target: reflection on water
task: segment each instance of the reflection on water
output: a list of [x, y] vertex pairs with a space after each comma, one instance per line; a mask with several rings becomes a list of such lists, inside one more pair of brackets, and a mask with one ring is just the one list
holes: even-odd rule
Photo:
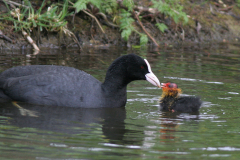
[[106, 108], [96, 109], [76, 108], [62, 107], [46, 106], [32, 105], [28, 104], [20, 103], [21, 108], [17, 108], [11, 103], [4, 103], [4, 107], [0, 108], [0, 115], [9, 117], [8, 124], [23, 128], [24, 127], [32, 128], [36, 128], [41, 130], [45, 130], [53, 132], [69, 134], [80, 134], [83, 132], [90, 131], [92, 127], [97, 127], [90, 124], [99, 124], [106, 139], [108, 139], [112, 141], [117, 140], [123, 142], [124, 133], [129, 131], [125, 129], [124, 121], [126, 117], [126, 112], [125, 108]]
[[107, 68], [113, 60], [123, 54], [134, 52], [149, 60], [154, 72], [161, 82], [171, 81], [177, 84], [182, 89], [184, 96], [195, 95], [201, 97], [203, 104], [198, 114], [177, 113], [163, 112], [159, 111], [159, 106], [158, 102], [161, 94], [161, 90], [151, 86], [148, 82], [138, 81], [131, 83], [128, 87], [128, 100], [126, 108], [81, 109], [49, 106], [42, 106], [19, 103], [20, 108], [10, 103], [0, 103], [0, 159], [39, 159], [43, 160], [50, 159], [196, 159], [240, 159], [240, 147], [238, 142], [240, 138], [239, 118], [240, 106], [239, 92], [240, 82], [239, 70], [240, 66], [240, 48], [234, 44], [210, 44], [206, 46], [182, 46], [178, 48], [162, 48], [159, 52], [156, 48], [136, 50], [117, 48], [100, 49], [85, 48], [83, 54], [73, 50], [53, 50], [43, 51], [38, 55], [31, 55], [29, 51], [6, 52], [0, 51], [0, 72], [13, 66], [40, 64], [51, 64], [71, 66], [86, 71], [101, 81], [105, 78]]

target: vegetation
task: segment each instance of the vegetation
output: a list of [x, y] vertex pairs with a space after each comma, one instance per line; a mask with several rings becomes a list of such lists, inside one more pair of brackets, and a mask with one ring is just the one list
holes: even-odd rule
[[[46, 11], [42, 13], [42, 9], [44, 5], [45, 0], [44, 0], [40, 8], [36, 11], [33, 8], [30, 2], [31, 1], [25, 1], [26, 6], [25, 7], [21, 7], [21, 9], [17, 8], [14, 9], [10, 11], [11, 16], [6, 16], [5, 19], [8, 20], [13, 21], [14, 23], [15, 30], [18, 31], [24, 29], [28, 31], [29, 32], [31, 32], [34, 28], [39, 27], [40, 31], [42, 31], [44, 27], [47, 31], [64, 31], [66, 28], [67, 21], [64, 19], [68, 14], [69, 16], [68, 12], [67, 1], [66, 1], [62, 10], [60, 12], [58, 6], [53, 6], [49, 7]], [[15, 18], [16, 16], [17, 20]]]
[[[136, 7], [133, 1], [134, 0], [124, 0], [121, 2], [117, 2], [117, 0], [109, 0], [105, 1], [97, 0], [79, 0], [75, 3], [74, 7], [76, 7], [77, 11], [78, 12], [82, 10], [87, 9], [87, 4], [90, 4], [94, 6], [99, 9], [99, 12], [101, 12], [105, 14], [115, 14], [112, 19], [118, 18], [117, 22], [119, 22], [119, 26], [121, 31], [122, 38], [126, 40], [127, 41], [132, 33], [133, 32], [139, 34], [140, 38], [140, 44], [142, 45], [147, 43], [148, 41], [147, 35], [143, 33], [139, 32], [133, 24], [135, 22], [134, 17], [134, 12], [136, 12], [136, 8], [139, 12], [138, 15], [141, 22], [141, 17], [139, 16], [141, 11], [140, 9]], [[155, 14], [156, 13], [161, 13], [172, 18], [174, 18], [173, 19], [175, 23], [182, 23], [179, 21], [183, 20], [184, 24], [188, 22], [188, 18], [185, 12], [181, 11], [183, 10], [183, 5], [182, 7], [178, 1], [179, 0], [164, 0], [166, 1], [158, 0], [152, 0], [153, 5], [148, 8], [154, 9]], [[156, 23], [156, 25], [159, 29], [159, 30], [163, 32], [168, 28], [163, 22], [161, 23]], [[118, 16], [114, 13], [117, 13], [120, 12], [120, 16]], [[119, 12], [117, 9], [120, 8]]]
[[[66, 1], [60, 11], [59, 6], [51, 5], [46, 11], [42, 11], [43, 8], [45, 4], [45, 0], [43, 2], [41, 6], [38, 10], [35, 11], [30, 2], [31, 1], [25, 0], [24, 3], [26, 5], [19, 7], [21, 8], [15, 8], [11, 10], [9, 8], [5, 1], [4, 1], [9, 10], [9, 11], [6, 15], [2, 14], [0, 18], [4, 20], [12, 21], [14, 23], [14, 27], [16, 31], [22, 31], [23, 35], [27, 36], [31, 35], [31, 32], [35, 29], [39, 31], [43, 31], [43, 29], [45, 29], [49, 32], [58, 32], [61, 34], [62, 32], [70, 36], [74, 36], [74, 35], [71, 31], [67, 29], [67, 22], [65, 18], [67, 16], [71, 14], [69, 13], [68, 12], [68, 1]], [[33, 43], [31, 39], [32, 38], [27, 38], [28, 40], [31, 44]], [[38, 50], [40, 50], [36, 47], [33, 47]], [[34, 43], [33, 46], [37, 46]], [[40, 37], [40, 35], [37, 36]]]
[[237, 6], [240, 7], [240, 0], [236, 0]]
[[62, 31], [68, 34], [69, 34], [69, 30], [67, 28], [67, 22], [65, 19], [66, 16], [70, 15], [70, 13], [68, 13], [68, 1], [65, 1], [65, 2], [62, 9], [60, 11], [58, 6], [53, 5], [50, 7], [44, 12], [42, 12], [42, 9], [44, 5], [45, 0], [43, 2], [40, 8], [36, 11], [33, 8], [30, 2], [31, 1], [25, 0], [25, 2], [26, 6], [22, 6], [21, 8], [17, 8], [10, 10], [9, 8], [9, 12], [7, 15], [3, 15], [2, 14], [1, 19], [12, 21], [14, 23], [14, 27], [16, 31], [20, 31], [24, 29], [25, 30], [30, 34], [34, 28], [39, 28], [42, 32], [44, 27], [46, 30], [51, 32], [54, 31], [59, 32], [57, 31]]
[[[69, 12], [68, 0], [65, 0], [63, 6], [60, 10], [59, 5], [53, 4], [46, 10], [42, 10], [45, 5], [45, 0], [42, 3], [41, 7], [35, 11], [31, 4], [29, 0], [25, 0], [25, 5], [11, 10], [9, 8], [9, 13], [6, 15], [1, 15], [0, 18], [4, 20], [12, 21], [14, 23], [14, 27], [16, 31], [27, 31], [29, 36], [34, 29], [41, 31], [45, 29], [50, 32], [63, 32], [71, 37], [72, 33], [67, 29], [67, 22], [65, 17], [71, 15]], [[120, 29], [121, 33], [123, 39], [128, 40], [130, 35], [134, 32], [140, 36], [140, 44], [142, 45], [147, 43], [150, 35], [138, 30], [134, 24], [136, 18], [141, 21], [141, 10], [136, 8], [133, 0], [123, 0], [121, 3], [116, 0], [108, 0], [104, 1], [98, 0], [77, 0], [72, 6], [76, 8], [76, 12], [84, 11], [90, 15], [94, 16], [99, 13], [106, 15], [111, 18], [113, 23], [117, 24]], [[153, 5], [149, 8], [156, 8], [155, 13], [159, 12], [164, 14], [173, 18], [173, 19], [178, 24], [182, 18], [186, 24], [187, 18], [186, 14], [182, 11], [183, 7], [179, 4], [177, 0], [167, 0], [163, 2], [162, 0], [152, 0]], [[156, 25], [163, 33], [168, 27], [162, 22], [160, 23], [156, 23]], [[94, 13], [93, 7], [96, 11]], [[138, 10], [137, 14], [134, 13]]]
[[[68, 22], [66, 18], [68, 16], [74, 17], [79, 12], [78, 16], [85, 21], [90, 21], [84, 17], [89, 17], [92, 19], [91, 24], [93, 27], [96, 23], [104, 35], [106, 27], [102, 27], [103, 24], [116, 28], [121, 32], [122, 39], [128, 41], [131, 35], [135, 36], [139, 38], [139, 44], [142, 45], [149, 43], [149, 39], [157, 45], [159, 43], [153, 38], [159, 35], [152, 35], [158, 30], [162, 33], [171, 33], [171, 35], [180, 37], [184, 39], [185, 32], [182, 26], [188, 23], [190, 34], [196, 31], [199, 33], [201, 29], [201, 25], [196, 29], [196, 23], [204, 25], [208, 22], [211, 26], [207, 26], [209, 30], [213, 28], [211, 19], [216, 17], [216, 15], [222, 15], [230, 9], [236, 8], [240, 5], [240, 0], [232, 1], [227, 7], [222, 1], [218, 3], [210, 3], [208, 10], [208, 12], [204, 12], [211, 18], [207, 18], [201, 15], [194, 19], [194, 15], [198, 15], [198, 11], [202, 9], [200, 7], [204, 5], [208, 7], [207, 1], [201, 2], [201, 5], [194, 4], [194, 2], [189, 2], [174, 0], [153, 0], [149, 1], [143, 0], [141, 1], [143, 6], [139, 6], [138, 1], [134, 0], [104, 0], [106, 1], [98, 0], [71, 0], [57, 1], [60, 3], [54, 3], [49, 0], [44, 0], [39, 8], [32, 7], [32, 3], [34, 1], [24, 0], [24, 5], [18, 4], [20, 5], [11, 4], [11, 9], [8, 4], [14, 2], [12, 1], [3, 0], [8, 8], [9, 12], [6, 14], [0, 14], [0, 20], [5, 21], [9, 21], [14, 24], [14, 29], [17, 31], [27, 32], [30, 36], [34, 30], [38, 34], [45, 29], [48, 32], [57, 32], [61, 34], [64, 33], [73, 38], [77, 43], [77, 39], [75, 36], [67, 27]], [[188, 14], [190, 13], [192, 19], [189, 24], [188, 15], [183, 10], [188, 10]], [[198, 6], [194, 9], [190, 10], [187, 9], [191, 6]], [[92, 39], [94, 37], [91, 29], [87, 29], [91, 32]], [[237, 14], [233, 15], [233, 17], [240, 18]], [[207, 30], [207, 35], [212, 32]], [[236, 4], [235, 8], [232, 4]], [[154, 27], [154, 31], [150, 30]]]

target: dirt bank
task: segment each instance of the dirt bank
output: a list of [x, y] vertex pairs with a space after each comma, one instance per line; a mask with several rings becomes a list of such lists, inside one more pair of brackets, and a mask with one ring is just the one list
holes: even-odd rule
[[[164, 16], [161, 20], [167, 25], [168, 29], [163, 33], [157, 28], [154, 22], [157, 18], [161, 18], [162, 14], [161, 13], [151, 14], [145, 11], [144, 15], [148, 15], [141, 19], [143, 25], [146, 31], [145, 32], [136, 19], [133, 25], [139, 33], [144, 33], [148, 32], [157, 43], [167, 45], [167, 44], [184, 43], [226, 42], [235, 42], [240, 40], [240, 9], [234, 0], [208, 1], [196, 0], [198, 1], [183, 1], [184, 11], [188, 16], [189, 20], [187, 24], [183, 25], [182, 23], [176, 24], [171, 18]], [[125, 45], [129, 46], [134, 45], [139, 45], [139, 35], [133, 32], [127, 42], [121, 36], [120, 28], [108, 24], [101, 15], [96, 16], [100, 22], [102, 28], [104, 29], [104, 34], [94, 19], [82, 12], [75, 15], [73, 22], [73, 16], [67, 16], [68, 25], [68, 29], [75, 33], [76, 37], [82, 45], [91, 45], [105, 47], [112, 45]], [[13, 23], [5, 20], [0, 20], [0, 45], [1, 49], [14, 49], [31, 48], [32, 46], [20, 32], [15, 32], [14, 29]], [[37, 41], [37, 35], [34, 30], [30, 35], [40, 48], [78, 47], [72, 38], [65, 36], [59, 39], [59, 33], [55, 32], [41, 32], [40, 37], [40, 41]], [[5, 13], [7, 10], [4, 3], [0, 2], [0, 12]], [[138, 5], [143, 5], [144, 7], [148, 7], [144, 0], [138, 2]], [[154, 45], [153, 41], [149, 38], [147, 44]]]

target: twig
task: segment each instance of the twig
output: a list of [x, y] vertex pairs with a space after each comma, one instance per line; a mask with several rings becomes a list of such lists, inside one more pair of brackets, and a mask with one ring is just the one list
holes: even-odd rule
[[159, 46], [155, 39], [148, 33], [140, 20], [138, 16], [135, 12], [133, 12], [135, 16], [143, 30], [155, 44], [155, 45], [159, 47]]
[[181, 34], [180, 34], [183, 41], [185, 40], [185, 32], [183, 28], [181, 26], [182, 32]]
[[19, 3], [8, 0], [2, 0], [6, 3], [11, 4], [17, 6], [21, 6], [26, 8], [30, 8], [27, 6], [23, 5]]
[[71, 37], [73, 37], [73, 39], [75, 42], [75, 44], [76, 42], [78, 46], [80, 51], [83, 50], [77, 38], [74, 34], [75, 33], [73, 33], [69, 30], [65, 28], [64, 27], [63, 32]]
[[99, 22], [96, 17], [85, 10], [82, 10], [82, 11], [94, 19], [95, 19], [95, 20], [103, 33], [105, 34], [105, 33]]
[[40, 50], [37, 45], [36, 45], [32, 39], [27, 33], [27, 31], [26, 33], [23, 29], [22, 31], [22, 35], [23, 33], [24, 37], [26, 37], [28, 41], [33, 47], [34, 49], [40, 51]]
[[140, 6], [135, 6], [134, 9], [137, 10], [147, 12], [149, 12], [154, 14], [160, 11], [156, 10], [158, 9], [152, 8], [148, 8]]
[[0, 34], [0, 38], [2, 38], [12, 43], [13, 43], [13, 40], [6, 36], [2, 34], [1, 36]]
[[101, 15], [104, 19], [107, 24], [108, 25], [112, 27], [119, 28], [119, 26], [108, 21], [107, 17], [104, 13], [100, 12], [98, 13], [97, 14], [97, 15]]
[[226, 12], [232, 9], [233, 7], [234, 6], [229, 6], [225, 8], [220, 8], [217, 10], [221, 11], [225, 11]]
[[80, 51], [83, 50], [76, 36], [72, 33], [71, 35], [73, 38], [75, 42], [75, 44], [76, 42], [78, 46]]
[[[149, 12], [155, 14], [159, 12], [158, 10], [154, 8], [150, 8], [139, 6], [134, 6], [134, 10], [139, 10], [140, 12], [144, 11], [145, 12]], [[121, 1], [119, 1], [118, 4], [119, 4], [121, 8], [123, 8], [128, 9], [124, 6], [123, 6]], [[179, 12], [173, 9], [171, 10], [178, 14], [181, 14]], [[191, 16], [189, 15], [186, 16], [189, 18], [191, 18]], [[194, 19], [193, 17], [192, 19]]]
[[[33, 55], [37, 55], [40, 51], [38, 50], [34, 50]], [[31, 55], [30, 54], [30, 56], [31, 56]]]
[[13, 43], [13, 40], [3, 34], [1, 30], [0, 31], [0, 38], [2, 38], [12, 43]]
[[[103, 33], [105, 34], [105, 32], [101, 26], [97, 18], [96, 17], [85, 10], [82, 10], [82, 11], [94, 19], [95, 19], [95, 20]], [[74, 5], [75, 4], [69, 1], [70, 4]]]

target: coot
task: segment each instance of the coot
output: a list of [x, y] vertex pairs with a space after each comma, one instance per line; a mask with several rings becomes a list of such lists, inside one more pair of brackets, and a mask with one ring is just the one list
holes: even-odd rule
[[163, 83], [161, 84], [162, 90], [162, 95], [160, 101], [160, 106], [162, 111], [181, 112], [189, 112], [187, 113], [194, 112], [198, 112], [199, 109], [202, 103], [202, 102], [199, 97], [193, 96], [180, 96], [181, 94], [181, 90], [182, 89], [178, 88], [177, 84], [168, 82], [169, 83]]
[[25, 102], [33, 104], [60, 106], [75, 107], [93, 108], [108, 107], [120, 107], [125, 106], [127, 97], [126, 90], [128, 83], [135, 80], [146, 80], [156, 86], [160, 87], [160, 83], [157, 77], [153, 73], [147, 60], [140, 57], [134, 54], [129, 54], [117, 58], [110, 66], [106, 74], [105, 81], [102, 83], [86, 72], [73, 68], [64, 66], [46, 65], [40, 65], [20, 66], [9, 69], [0, 74], [0, 98], [10, 100]]

